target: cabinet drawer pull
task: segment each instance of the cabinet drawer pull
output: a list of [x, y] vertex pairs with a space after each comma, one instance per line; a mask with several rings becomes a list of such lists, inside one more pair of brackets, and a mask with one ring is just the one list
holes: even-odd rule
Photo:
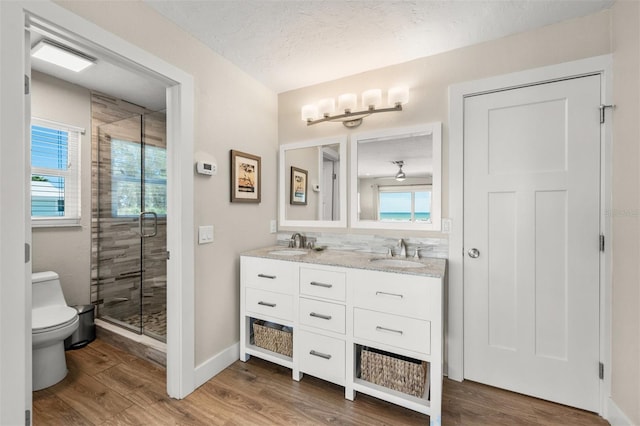
[[317, 286], [327, 288], [331, 288], [334, 286], [331, 284], [324, 283], [320, 282], [312, 281], [311, 280], [310, 285], [315, 286]]
[[275, 279], [276, 277], [275, 275], [259, 274], [258, 273], [258, 277], [263, 278], [271, 279]]
[[320, 352], [314, 351], [316, 350], [312, 350], [308, 353], [311, 355], [315, 356], [329, 360], [332, 356], [329, 354], [325, 354]]
[[389, 292], [376, 291], [376, 295], [388, 296], [400, 298], [403, 298], [403, 296], [402, 294], [388, 293]]
[[380, 331], [398, 334], [401, 335], [403, 335], [403, 331], [402, 330], [398, 330], [386, 328], [381, 326], [376, 326], [376, 331]]
[[332, 316], [328, 315], [321, 314], [313, 312], [312, 312], [309, 314], [311, 317], [315, 317], [320, 318], [326, 320], [331, 320]]
[[277, 304], [268, 302], [260, 301], [259, 300], [258, 304], [261, 305], [269, 307], [276, 307], [276, 305]]

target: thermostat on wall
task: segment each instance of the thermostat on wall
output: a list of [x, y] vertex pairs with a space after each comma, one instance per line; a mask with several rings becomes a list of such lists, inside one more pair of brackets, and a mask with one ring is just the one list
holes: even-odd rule
[[196, 164], [196, 170], [198, 174], [207, 175], [215, 175], [217, 171], [217, 167], [215, 163], [202, 161], [198, 161]]

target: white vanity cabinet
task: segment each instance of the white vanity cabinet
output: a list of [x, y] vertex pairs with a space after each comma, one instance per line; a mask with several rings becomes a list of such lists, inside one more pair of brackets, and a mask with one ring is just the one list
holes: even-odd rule
[[[292, 368], [293, 379], [300, 380], [305, 373], [344, 386], [346, 399], [353, 400], [359, 391], [428, 415], [431, 425], [439, 425], [441, 420], [442, 367], [443, 357], [443, 289], [444, 261], [440, 261], [438, 273], [406, 273], [362, 268], [363, 262], [332, 259], [325, 264], [315, 257], [312, 264], [301, 259], [276, 260], [272, 258], [243, 255], [241, 259], [241, 324], [240, 359], [246, 361], [251, 354]], [[426, 363], [428, 372], [423, 395], [415, 396], [362, 380], [360, 364], [363, 350], [393, 357], [405, 357], [418, 364]], [[251, 322], [257, 319], [278, 323], [293, 328], [293, 357], [286, 357], [255, 346], [251, 337]]]
[[443, 340], [443, 278], [354, 269], [348, 277], [353, 290], [353, 344], [357, 347], [370, 347], [428, 363], [428, 382], [423, 396], [417, 397], [400, 393], [365, 381], [357, 377], [358, 365], [354, 364], [353, 389], [426, 414], [430, 415], [432, 425], [440, 425], [442, 388]]
[[295, 315], [297, 311], [297, 304], [294, 298], [298, 293], [295, 285], [298, 280], [298, 265], [287, 261], [241, 256], [241, 277], [240, 300], [241, 321], [240, 326], [240, 359], [245, 362], [251, 354], [293, 369], [293, 357], [288, 357], [259, 347], [253, 343], [252, 332], [252, 319], [258, 319], [294, 328]]
[[294, 343], [294, 352], [299, 356], [298, 371], [344, 386], [346, 382], [345, 370], [346, 346], [346, 287], [347, 271], [337, 268], [320, 265], [300, 264], [299, 294], [298, 301], [298, 324], [299, 332], [295, 334]]

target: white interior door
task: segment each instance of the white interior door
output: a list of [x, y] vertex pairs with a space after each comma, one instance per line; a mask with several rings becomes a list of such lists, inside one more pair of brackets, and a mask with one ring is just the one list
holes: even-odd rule
[[599, 409], [599, 276], [600, 192], [600, 75], [594, 75], [465, 98], [464, 110], [464, 378], [593, 411]]

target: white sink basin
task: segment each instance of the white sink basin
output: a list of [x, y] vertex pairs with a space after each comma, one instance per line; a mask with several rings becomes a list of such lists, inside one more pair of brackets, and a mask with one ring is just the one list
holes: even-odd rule
[[307, 250], [286, 249], [282, 249], [284, 250], [276, 250], [268, 252], [268, 254], [272, 255], [287, 256], [298, 256], [307, 254]]
[[377, 259], [371, 259], [370, 263], [380, 266], [386, 267], [405, 268], [417, 268], [426, 267], [422, 263], [409, 260], [400, 259], [384, 258]]

